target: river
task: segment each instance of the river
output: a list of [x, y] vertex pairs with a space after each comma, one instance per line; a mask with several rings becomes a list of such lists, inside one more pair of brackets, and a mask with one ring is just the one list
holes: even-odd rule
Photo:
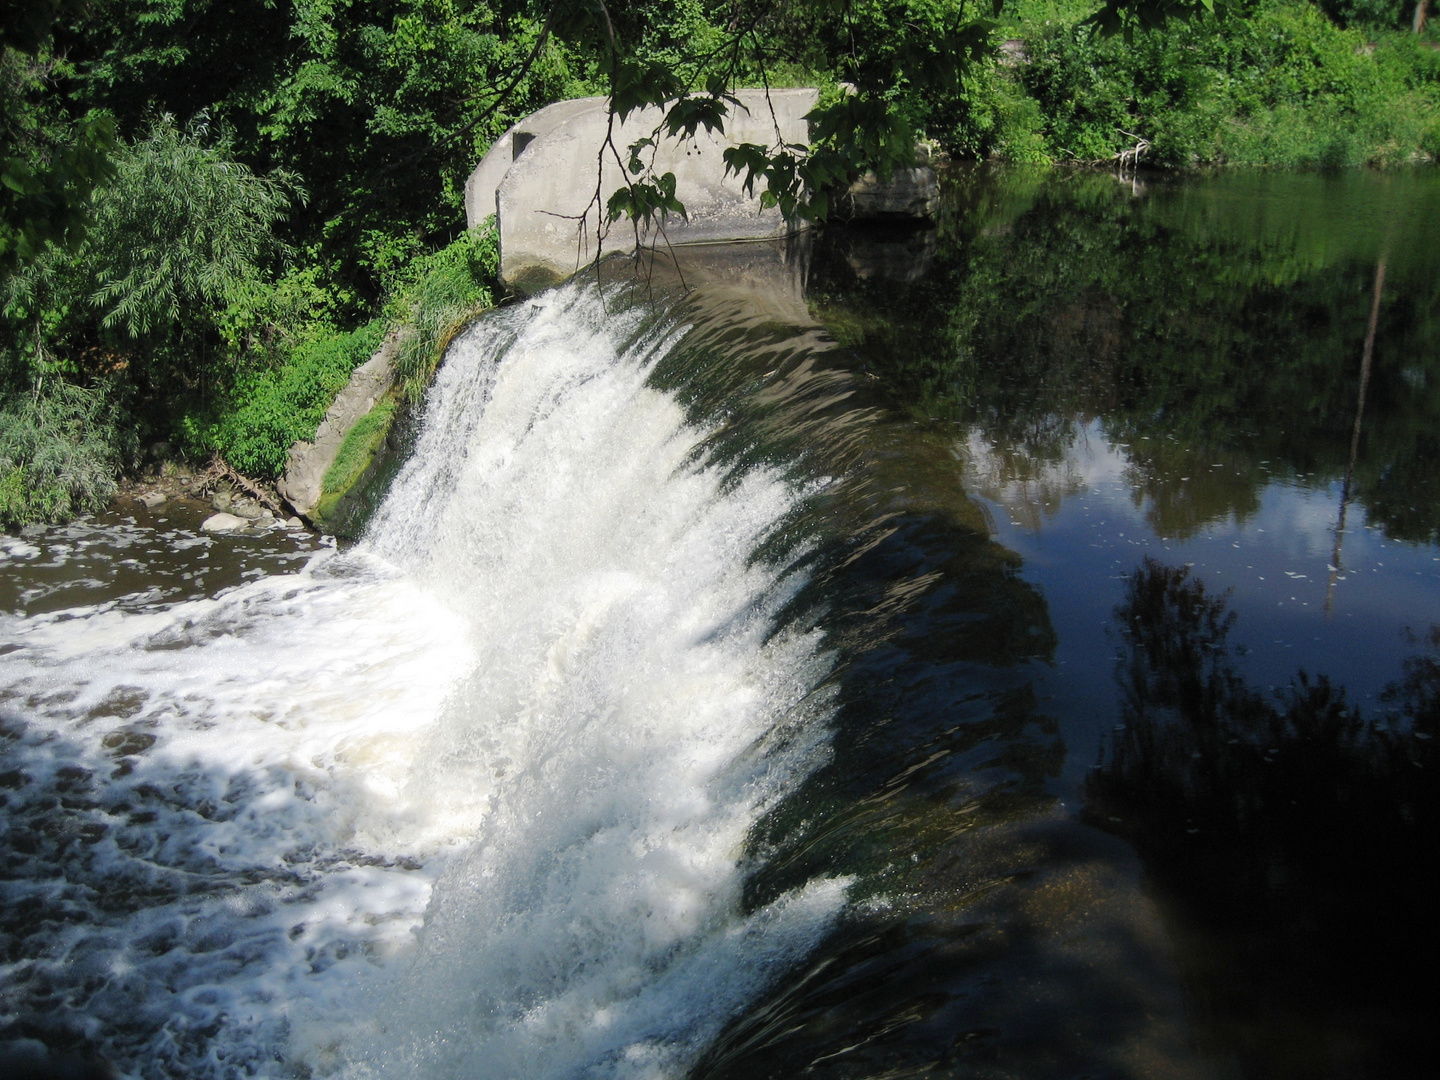
[[34, 1039], [139, 1077], [1255, 1077], [1419, 1076], [1430, 1018], [1412, 988], [1433, 967], [1440, 641], [1440, 183], [1432, 173], [1222, 176], [1181, 180], [972, 168], [953, 171], [933, 229], [837, 227], [806, 243], [726, 254], [720, 269], [628, 286], [577, 281], [487, 315], [453, 342], [423, 408], [413, 450], [359, 542], [340, 546], [296, 534], [202, 536], [196, 507], [132, 508], [0, 539], [0, 1040]]

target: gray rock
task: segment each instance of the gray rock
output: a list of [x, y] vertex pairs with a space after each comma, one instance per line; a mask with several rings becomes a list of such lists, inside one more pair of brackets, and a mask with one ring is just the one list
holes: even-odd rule
[[167, 501], [167, 497], [165, 493], [157, 491], [152, 491], [137, 496], [137, 501], [148, 509], [153, 509], [163, 504]]
[[304, 528], [304, 524], [299, 517], [293, 516], [283, 521], [283, 527], [288, 530], [296, 530]]
[[313, 442], [299, 441], [291, 447], [285, 475], [277, 486], [278, 492], [302, 515], [310, 515], [321, 497], [323, 479], [351, 428], [359, 418], [369, 412], [390, 386], [393, 379], [393, 362], [401, 338], [392, 331], [369, 361], [355, 371], [349, 383], [340, 393], [327, 411]]
[[215, 533], [244, 531], [250, 523], [245, 518], [227, 513], [216, 513], [205, 520], [201, 526], [202, 531]]
[[[501, 280], [523, 288], [569, 276], [595, 256], [604, 208], [593, 203], [597, 180], [607, 195], [628, 180], [622, 165], [599, 153], [609, 137], [617, 147], [650, 135], [663, 123], [664, 111], [651, 106], [613, 123], [603, 97], [557, 103], [524, 120], [493, 145], [466, 186], [467, 222], [472, 227], [494, 212], [499, 236]], [[814, 88], [735, 91], [723, 134], [701, 130], [688, 140], [662, 138], [644, 157], [656, 175], [674, 175], [676, 196], [687, 209], [686, 217], [671, 216], [665, 224], [663, 241], [655, 227], [609, 229], [604, 240], [605, 251], [633, 251], [637, 243], [698, 243], [785, 236], [791, 228], [777, 207], [761, 208], [759, 191], [746, 192], [742, 177], [726, 170], [723, 153], [741, 143], [808, 142], [807, 116], [819, 99]]]
[[256, 520], [263, 516], [264, 511], [254, 500], [242, 500], [232, 504], [230, 510], [235, 515], [250, 520]]
[[216, 491], [212, 498], [211, 503], [212, 508], [218, 511], [228, 511], [231, 507], [233, 500], [233, 493], [229, 490], [223, 488]]

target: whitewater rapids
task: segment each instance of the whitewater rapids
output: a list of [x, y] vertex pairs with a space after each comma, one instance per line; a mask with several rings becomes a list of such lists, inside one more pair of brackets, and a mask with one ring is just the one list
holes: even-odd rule
[[846, 880], [820, 877], [755, 912], [741, 907], [751, 828], [826, 759], [832, 703], [819, 688], [832, 664], [817, 629], [780, 618], [805, 578], [794, 557], [756, 554], [796, 514], [805, 492], [772, 468], [731, 469], [707, 452], [707, 429], [647, 378], [684, 332], [640, 306], [617, 312], [591, 287], [572, 285], [483, 319], [454, 342], [429, 394], [415, 451], [357, 547], [315, 556], [301, 573], [264, 578], [209, 598], [140, 612], [109, 604], [0, 620], [0, 748], [6, 949], [0, 972], [0, 1023], [87, 1045], [128, 1076], [559, 1077], [681, 1077], [723, 1026], [823, 937], [845, 904]]

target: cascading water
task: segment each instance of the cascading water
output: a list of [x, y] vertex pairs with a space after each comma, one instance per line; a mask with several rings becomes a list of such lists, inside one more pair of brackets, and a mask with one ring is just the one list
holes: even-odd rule
[[416, 450], [358, 548], [316, 556], [302, 573], [261, 579], [212, 598], [132, 611], [111, 604], [1, 620], [5, 811], [3, 1014], [35, 1035], [86, 1042], [133, 1076], [319, 1075], [323, 1076], [681, 1076], [726, 1022], [823, 936], [844, 903], [846, 880], [819, 874], [760, 907], [741, 908], [747, 838], [761, 816], [827, 757], [829, 707], [819, 632], [780, 618], [805, 577], [793, 557], [756, 554], [794, 516], [806, 493], [774, 468], [723, 466], [673, 396], [651, 387], [650, 371], [680, 335], [639, 308], [614, 313], [595, 290], [571, 286], [481, 321], [453, 344], [430, 395]]
[[[1395, 230], [1368, 394], [1354, 381], [1377, 271], [1345, 260], [1281, 286], [1251, 258], [1256, 221], [1296, 221], [1291, 209], [1365, 187], [1355, 221], [1384, 222], [1403, 177], [1310, 178], [1218, 179], [1121, 192], [1101, 176], [991, 181], [984, 169], [937, 233], [831, 229], [810, 241], [684, 252], [691, 291], [657, 304], [571, 286], [480, 321], [454, 344], [432, 390], [414, 453], [358, 548], [322, 552], [296, 535], [201, 536], [199, 508], [123, 509], [1, 538], [0, 666], [0, 1069], [47, 1046], [113, 1059], [129, 1077], [684, 1077], [688, 1080], [929, 1076], [1429, 1076], [1422, 978], [1430, 932], [1415, 883], [1432, 829], [1436, 662], [1436, 500], [1423, 489], [1440, 376], [1417, 359], [1433, 336], [1433, 249]], [[1175, 282], [1111, 272], [1138, 235], [1158, 264], [1199, 267], [1185, 334], [1152, 332], [1173, 322]]]

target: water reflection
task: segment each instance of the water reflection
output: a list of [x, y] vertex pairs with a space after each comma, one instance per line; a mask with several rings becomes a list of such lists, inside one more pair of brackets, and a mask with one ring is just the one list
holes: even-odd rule
[[897, 416], [878, 381], [807, 326], [744, 316], [745, 301], [693, 295], [683, 316], [693, 330], [655, 377], [703, 415], [726, 417], [711, 439], [717, 455], [736, 462], [800, 462], [796, 481], [812, 485], [806, 512], [783, 539], [809, 545], [807, 582], [792, 605], [824, 632], [837, 664], [822, 688], [836, 704], [831, 761], [762, 820], [750, 838], [744, 905], [752, 912], [815, 877], [846, 877], [850, 905], [840, 925], [809, 962], [732, 1022], [692, 1077], [874, 1076], [915, 1071], [1004, 1069], [1018, 1075], [1066, 1075], [1097, 1067], [1123, 1075], [1158, 1068], [1173, 1076], [1204, 1074], [1185, 1044], [1177, 979], [1169, 966], [1158, 919], [1140, 890], [1140, 864], [1124, 845], [1074, 820], [1052, 788], [1067, 759], [1057, 718], [1037, 695], [1037, 676], [1053, 662], [1057, 641], [1049, 606], [1013, 551], [1000, 544], [954, 453], [952, 432]]
[[1435, 735], [1440, 724], [1440, 626], [1433, 626], [1386, 695], [1397, 715], [1390, 724], [1363, 713], [1328, 679], [1299, 672], [1283, 693], [1266, 694], [1248, 683], [1236, 668], [1229, 639], [1237, 620], [1227, 603], [1186, 570], [1146, 558], [1132, 577], [1116, 616], [1127, 646], [1118, 670], [1123, 722], [1107, 761], [1085, 783], [1087, 819], [1135, 844], [1165, 901], [1181, 952], [1191, 1003], [1211, 1041], [1249, 1076], [1340, 1077], [1418, 1075], [1430, 1016], [1413, 991], [1427, 982], [1438, 942], [1431, 906], [1437, 874], [1431, 852], [1440, 814]]
[[[1433, 882], [1424, 839], [1434, 824], [1433, 736], [1439, 638], [1405, 639], [1440, 611], [1440, 442], [1440, 178], [1431, 173], [1339, 177], [1236, 176], [1135, 186], [1097, 175], [971, 170], [955, 174], [938, 228], [922, 242], [924, 274], [903, 274], [858, 231], [823, 238], [809, 292], [811, 309], [957, 476], [1045, 615], [1050, 649], [1009, 668], [977, 666], [937, 689], [959, 704], [958, 732], [992, 732], [994, 747], [1029, 746], [1040, 731], [1056, 736], [1049, 772], [997, 772], [959, 737], [944, 768], [922, 757], [936, 744], [915, 738], [924, 767], [890, 790], [895, 819], [936, 822], [930, 866], [947, 868], [948, 885], [918, 873], [932, 905], [905, 925], [933, 942], [927, 958], [880, 969], [839, 949], [811, 985], [753, 1021], [745, 1061], [848, 1072], [819, 1054], [824, 1030], [869, 1032], [860, 1045], [928, 1046], [947, 1069], [1049, 1076], [1088, 1069], [1141, 1072], [1117, 1047], [1144, 1044], [1156, 1075], [1210, 1067], [1238, 1076], [1402, 1075], [1417, 1062], [1420, 1015], [1404, 994], [1435, 947], [1419, 906]], [[1078, 794], [1087, 820], [1134, 843], [1160, 890], [1205, 1054], [1176, 1051], [1162, 1027], [1097, 1039], [1080, 1055], [1048, 1021], [1062, 996], [1037, 970], [1083, 989], [1063, 1006], [1096, 1033], [1132, 1000], [1167, 1001], [1162, 974], [1136, 995], [1064, 960], [1065, 950], [1025, 921], [1035, 883], [1092, 841], [1059, 825]], [[1163, 969], [1144, 952], [1145, 914], [1114, 919], [1123, 890], [1087, 894], [1085, 938], [1128, 971]], [[1028, 728], [973, 715], [968, 695], [1004, 674]], [[956, 808], [984, 805], [965, 793], [990, 784], [989, 793], [1029, 792], [1032, 801], [1013, 816], [968, 817]], [[1044, 963], [1016, 945], [995, 965], [975, 943], [994, 931], [1044, 946]], [[877, 802], [835, 779], [834, 813], [858, 822]], [[890, 1011], [824, 996], [853, 972]], [[977, 1058], [940, 1043], [928, 1017], [943, 1017], [984, 1050]], [[913, 775], [954, 778], [927, 807], [903, 793]], [[860, 652], [847, 695], [892, 677]], [[1082, 865], [1124, 877], [1123, 855], [1090, 847]], [[943, 996], [901, 1022], [903, 989]], [[1006, 1011], [1020, 985], [1033, 994], [1030, 1010]], [[854, 941], [892, 924], [875, 914]], [[1007, 858], [994, 858], [991, 841], [1015, 845]], [[971, 926], [961, 945], [944, 934]]]
[[1150, 500], [1155, 531], [1165, 536], [1191, 536], [1211, 522], [1244, 518], [1258, 506], [1260, 489], [1279, 475], [1313, 486], [1339, 479], [1346, 471], [1377, 262], [1385, 256], [1388, 269], [1377, 321], [1366, 420], [1354, 467], [1354, 496], [1392, 538], [1432, 542], [1440, 529], [1440, 492], [1431, 470], [1440, 410], [1440, 225], [1440, 178], [1423, 172], [1383, 177], [1232, 176], [1192, 182], [1154, 183], [1140, 200], [1106, 176], [970, 170], [955, 175], [925, 277], [855, 273], [867, 238], [851, 233], [821, 245], [811, 295], [813, 308], [842, 341], [859, 351], [898, 403], [925, 416], [960, 422], [994, 446], [1043, 466], [1066, 458], [1075, 427], [1101, 417], [1109, 440], [1132, 448], [1138, 497]]

